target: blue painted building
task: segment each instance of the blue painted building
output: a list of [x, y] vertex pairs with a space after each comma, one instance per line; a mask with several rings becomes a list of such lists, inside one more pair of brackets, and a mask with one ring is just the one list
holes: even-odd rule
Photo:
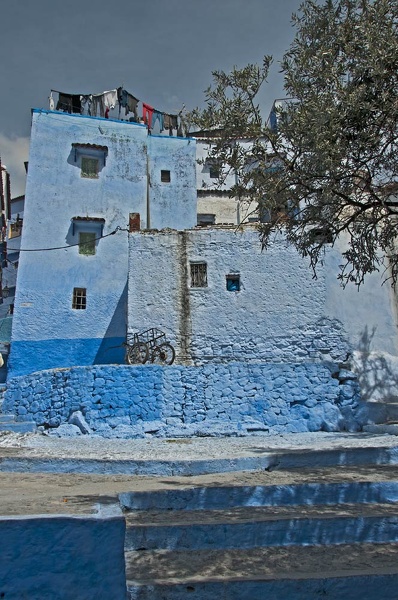
[[[255, 226], [214, 225], [196, 228], [198, 180], [195, 139], [149, 135], [146, 125], [35, 109], [32, 119], [32, 133], [5, 406], [19, 420], [32, 420], [46, 429], [66, 424], [75, 410], [82, 412], [92, 430], [107, 436], [245, 434], [254, 431], [273, 432], [358, 430], [384, 411], [373, 404], [398, 393], [397, 299], [393, 290], [375, 272], [361, 289], [340, 290], [336, 277], [345, 239], [328, 249], [315, 282], [308, 265], [281, 235], [262, 253]], [[176, 351], [176, 361], [170, 368], [157, 365], [119, 366], [125, 362], [125, 338], [152, 328], [161, 329]], [[208, 198], [210, 214], [217, 214], [219, 197]]]
[[9, 366], [9, 377], [52, 368], [123, 362], [126, 332], [128, 255], [128, 229], [190, 228], [196, 224], [195, 141], [187, 138], [148, 135], [147, 127], [139, 124], [43, 110], [33, 110], [31, 140], [20, 257]]

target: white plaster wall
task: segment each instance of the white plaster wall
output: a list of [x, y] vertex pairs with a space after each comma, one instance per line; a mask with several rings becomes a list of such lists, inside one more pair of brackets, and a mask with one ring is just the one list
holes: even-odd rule
[[328, 293], [326, 297], [326, 310], [344, 323], [346, 329], [355, 349], [364, 352], [382, 351], [394, 355], [398, 355], [398, 346], [396, 312], [396, 306], [397, 298], [389, 282], [383, 283], [384, 274], [375, 272], [366, 276], [364, 283], [359, 289], [354, 284], [349, 284], [343, 289], [337, 278], [340, 265], [344, 263], [341, 254], [346, 247], [345, 239], [341, 238], [333, 247], [327, 248], [325, 256], [325, 274]]
[[[46, 111], [34, 110], [32, 120], [32, 132], [21, 245], [23, 249], [45, 249], [37, 252], [21, 252], [14, 314], [9, 374], [16, 375], [51, 368], [90, 364], [122, 362], [125, 356], [121, 343], [125, 340], [128, 261], [128, 233], [129, 213], [140, 213], [142, 228], [148, 227], [148, 155], [149, 163], [151, 225], [158, 228], [174, 226], [177, 230], [196, 225], [195, 141], [178, 138], [148, 136], [147, 128], [136, 124]], [[97, 242], [95, 255], [89, 256], [78, 253], [78, 230], [73, 231], [72, 220], [75, 216], [104, 218], [103, 238]], [[101, 168], [97, 178], [82, 178], [79, 159], [75, 162], [74, 143], [108, 147], [106, 164]], [[87, 306], [85, 310], [72, 309], [73, 288], [85, 288], [87, 292]], [[171, 183], [156, 189], [156, 176], [160, 177], [160, 169], [172, 169]], [[124, 230], [108, 236], [118, 228]]]
[[[107, 235], [118, 226], [126, 229], [130, 211], [135, 211], [146, 217], [146, 130], [142, 127], [56, 113], [34, 113], [25, 203], [22, 247], [26, 249], [64, 247], [78, 242], [78, 235], [71, 232], [71, 220], [75, 215], [105, 218], [103, 234]], [[127, 276], [127, 264], [122, 258], [127, 256], [127, 233], [119, 233], [97, 242], [95, 257], [79, 255], [77, 246], [50, 251], [21, 253], [18, 274], [18, 283], [13, 326], [13, 340], [33, 340], [104, 337], [116, 305], [123, 292]], [[82, 179], [79, 165], [73, 162], [72, 142], [109, 146], [107, 160], [97, 179]], [[73, 287], [87, 287], [88, 300], [87, 311], [74, 311], [70, 308]], [[113, 256], [120, 257], [111, 267], [109, 258]]]
[[[210, 170], [209, 163], [205, 161], [208, 157], [211, 150], [211, 144], [197, 137], [196, 142], [196, 157], [197, 161], [196, 166], [196, 173], [197, 189], [218, 189], [218, 180], [216, 179], [210, 178]], [[235, 176], [232, 172], [227, 174], [224, 184], [221, 186], [221, 190], [229, 190], [235, 183]]]
[[[148, 136], [150, 191], [150, 220], [149, 227], [156, 229], [171, 227], [178, 229], [182, 229], [196, 225], [196, 190], [195, 167], [196, 145], [195, 140], [188, 138], [184, 139], [167, 136], [152, 136]], [[170, 182], [161, 182], [161, 170], [170, 170]]]
[[171, 342], [175, 345], [179, 329], [179, 322], [180, 290], [181, 280], [178, 257], [182, 250], [179, 241], [184, 238], [176, 233], [170, 235], [156, 234], [130, 234], [129, 244], [128, 313], [128, 335], [154, 327], [159, 328], [164, 331]]
[[[130, 330], [158, 327], [165, 330], [182, 354], [180, 344], [185, 335], [189, 337], [188, 344], [191, 358], [195, 364], [205, 359], [292, 362], [311, 360], [323, 360], [344, 361], [348, 351], [356, 350], [361, 342], [361, 332], [375, 330], [380, 333], [372, 339], [373, 349], [397, 354], [395, 334], [395, 317], [390, 288], [373, 279], [358, 292], [339, 289], [336, 266], [340, 258], [337, 249], [329, 255], [324, 267], [318, 269], [318, 278], [314, 279], [308, 262], [302, 259], [292, 247], [287, 245], [281, 236], [277, 237], [267, 251], [262, 252], [257, 230], [250, 226], [241, 231], [216, 227], [182, 232], [137, 233], [130, 236], [130, 251], [128, 317], [128, 326]], [[203, 261], [207, 262], [208, 286], [200, 289], [189, 287], [189, 261]], [[226, 274], [240, 273], [241, 292], [229, 292], [226, 288]], [[187, 253], [179, 251], [184, 246]]]

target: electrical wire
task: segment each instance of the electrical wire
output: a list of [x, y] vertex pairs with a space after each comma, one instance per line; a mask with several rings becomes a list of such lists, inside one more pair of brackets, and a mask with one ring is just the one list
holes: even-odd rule
[[[61, 249], [66, 249], [81, 245], [81, 243], [75, 243], [77, 244], [72, 244], [64, 246], [47, 248], [24, 249], [14, 249], [7, 247], [7, 252], [11, 250], [17, 252], [30, 252], [45, 251], [49, 251]], [[113, 231], [108, 234], [95, 238], [94, 237], [94, 241], [97, 241], [106, 238], [115, 234], [119, 231], [128, 231], [128, 229], [117, 226]]]

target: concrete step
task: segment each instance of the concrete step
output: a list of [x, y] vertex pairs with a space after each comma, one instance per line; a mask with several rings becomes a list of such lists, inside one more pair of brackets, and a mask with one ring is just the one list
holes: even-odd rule
[[130, 600], [233, 600], [310, 600], [326, 597], [330, 600], [379, 600], [387, 598], [397, 598], [398, 572], [398, 543], [388, 544], [346, 544], [331, 546], [300, 546], [222, 550], [184, 551], [147, 551], [126, 553], [126, 565], [127, 587]]
[[394, 400], [386, 402], [369, 402], [367, 406], [369, 418], [373, 423], [380, 424], [392, 422], [398, 422], [398, 402]]
[[154, 512], [140, 511], [126, 515], [126, 550], [201, 550], [313, 544], [334, 544], [376, 542], [398, 542], [398, 507], [394, 505], [379, 505], [351, 505], [307, 507], [261, 507], [239, 508], [222, 511], [188, 511]]
[[381, 434], [398, 435], [398, 424], [386, 422], [387, 423], [381, 423], [363, 426], [363, 431], [374, 434]]
[[15, 419], [15, 415], [13, 414], [8, 414], [0, 412], [0, 424], [12, 421], [16, 420]]
[[[290, 469], [323, 468], [341, 465], [348, 467], [367, 465], [398, 465], [398, 442], [396, 436], [376, 435], [365, 433], [341, 433], [293, 434], [289, 436], [255, 436], [244, 438], [195, 438], [188, 440], [164, 439], [138, 440], [105, 440], [98, 436], [81, 436], [73, 439], [61, 438], [57, 444], [53, 441], [51, 453], [40, 447], [33, 453], [21, 448], [15, 455], [9, 454], [0, 461], [0, 471], [17, 471], [67, 473], [93, 473], [115, 475], [148, 475], [162, 477], [189, 477], [251, 471], [275, 472]], [[114, 448], [117, 458], [112, 453]]]
[[24, 421], [18, 422], [14, 420], [10, 419], [9, 420], [1, 421], [0, 424], [0, 431], [7, 431], [17, 433], [21, 433], [36, 432], [37, 426], [35, 422]]
[[236, 476], [229, 474], [219, 474], [217, 478], [209, 476], [188, 479], [180, 478], [148, 489], [118, 494], [121, 504], [125, 510], [162, 511], [191, 510], [222, 510], [240, 507], [314, 505], [330, 505], [363, 503], [391, 503], [398, 502], [398, 467], [394, 465], [364, 465], [356, 467], [338, 467], [295, 469], [266, 472], [242, 473]]
[[398, 422], [398, 402], [393, 402], [389, 403], [386, 403], [386, 408], [387, 422], [391, 421], [395, 421]]

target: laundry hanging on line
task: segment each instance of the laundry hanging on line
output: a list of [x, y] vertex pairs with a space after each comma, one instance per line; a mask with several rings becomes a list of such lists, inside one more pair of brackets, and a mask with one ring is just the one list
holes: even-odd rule
[[143, 116], [141, 121], [138, 115], [138, 103], [141, 101], [135, 97], [122, 87], [116, 89], [103, 92], [100, 94], [69, 94], [52, 89], [49, 98], [50, 110], [54, 110], [53, 92], [58, 93], [59, 97], [55, 110], [71, 113], [85, 114], [89, 116], [109, 118], [111, 110], [115, 109], [117, 105], [119, 110], [118, 114], [120, 119], [122, 107], [124, 108], [125, 115], [130, 122], [144, 122], [147, 126], [150, 132], [154, 127], [155, 123], [159, 123], [160, 132], [168, 129], [169, 135], [173, 135], [173, 131], [177, 131], [177, 135], [181, 135], [182, 130], [181, 123], [181, 118], [177, 115], [161, 112], [143, 101]]

